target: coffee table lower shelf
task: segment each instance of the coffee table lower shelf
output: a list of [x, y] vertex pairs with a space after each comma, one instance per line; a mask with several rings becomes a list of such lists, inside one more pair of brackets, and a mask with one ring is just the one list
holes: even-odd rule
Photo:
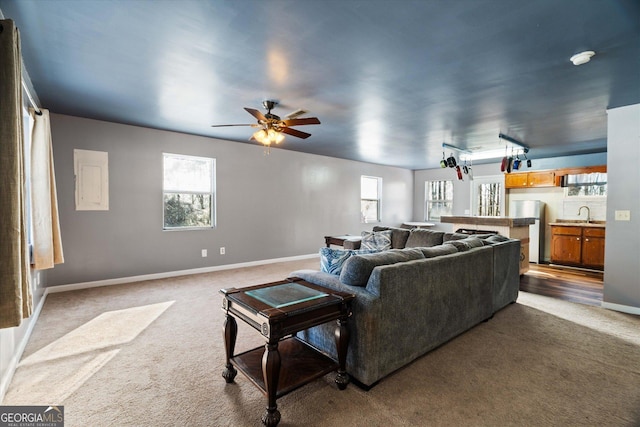
[[[281, 366], [276, 397], [278, 398], [316, 379], [336, 370], [339, 364], [335, 361], [294, 337], [290, 337], [278, 342], [278, 350], [280, 354]], [[234, 356], [229, 361], [266, 395], [267, 394], [262, 369], [262, 359], [265, 347], [261, 346]]]

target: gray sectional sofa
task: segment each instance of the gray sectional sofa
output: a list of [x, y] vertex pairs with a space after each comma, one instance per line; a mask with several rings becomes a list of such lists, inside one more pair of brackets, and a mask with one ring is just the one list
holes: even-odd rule
[[[395, 245], [403, 247], [377, 253], [353, 255], [346, 260], [339, 275], [312, 270], [297, 270], [290, 275], [319, 285], [356, 294], [352, 317], [349, 323], [351, 336], [347, 358], [347, 372], [365, 387], [370, 387], [384, 377], [451, 339], [493, 316], [495, 312], [516, 300], [518, 296], [520, 241], [496, 235], [475, 236], [421, 230], [403, 231], [395, 234]], [[335, 324], [325, 324], [298, 333], [300, 338], [333, 358], [337, 357], [334, 338]]]

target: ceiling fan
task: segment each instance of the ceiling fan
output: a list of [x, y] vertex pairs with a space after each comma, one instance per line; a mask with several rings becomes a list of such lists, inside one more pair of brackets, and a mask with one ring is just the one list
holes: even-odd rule
[[268, 113], [264, 114], [258, 110], [244, 107], [246, 111], [257, 119], [257, 123], [253, 124], [238, 124], [212, 125], [212, 127], [248, 126], [260, 129], [253, 134], [249, 140], [256, 140], [268, 147], [273, 143], [278, 144], [284, 140], [284, 134], [286, 134], [304, 139], [308, 138], [311, 134], [290, 128], [293, 126], [321, 124], [317, 117], [303, 118], [296, 118], [308, 112], [300, 109], [293, 112], [287, 115], [282, 118], [270, 112], [279, 102], [271, 100], [264, 100], [263, 105]]

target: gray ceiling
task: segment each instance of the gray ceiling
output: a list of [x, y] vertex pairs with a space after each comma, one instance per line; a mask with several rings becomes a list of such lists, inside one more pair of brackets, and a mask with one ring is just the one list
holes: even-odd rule
[[[114, 0], [86, 1], [0, 0], [0, 7], [5, 17], [15, 20], [21, 32], [24, 61], [42, 105], [53, 112], [245, 142], [254, 130], [249, 127], [210, 128], [211, 124], [250, 123], [256, 121], [242, 107], [262, 109], [262, 100], [275, 99], [282, 103], [274, 112], [280, 116], [302, 107], [321, 120], [321, 125], [296, 127], [314, 135], [304, 141], [288, 135], [281, 148], [361, 161], [417, 169], [438, 167], [443, 142], [464, 148], [503, 147], [497, 135], [503, 133], [530, 145], [530, 158], [606, 151], [607, 122], [605, 109], [640, 103], [640, 2], [636, 0], [370, 0], [226, 1]], [[575, 67], [568, 58], [583, 50], [595, 50], [596, 56], [587, 64]]]

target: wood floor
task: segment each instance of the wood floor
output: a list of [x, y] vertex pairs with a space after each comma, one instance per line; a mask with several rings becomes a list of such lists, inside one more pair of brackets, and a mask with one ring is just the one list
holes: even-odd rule
[[540, 264], [534, 264], [532, 263], [528, 272], [521, 276], [520, 283], [520, 290], [524, 291], [557, 298], [568, 301], [590, 305], [600, 306], [603, 298], [603, 273], [589, 270], [583, 270]]

